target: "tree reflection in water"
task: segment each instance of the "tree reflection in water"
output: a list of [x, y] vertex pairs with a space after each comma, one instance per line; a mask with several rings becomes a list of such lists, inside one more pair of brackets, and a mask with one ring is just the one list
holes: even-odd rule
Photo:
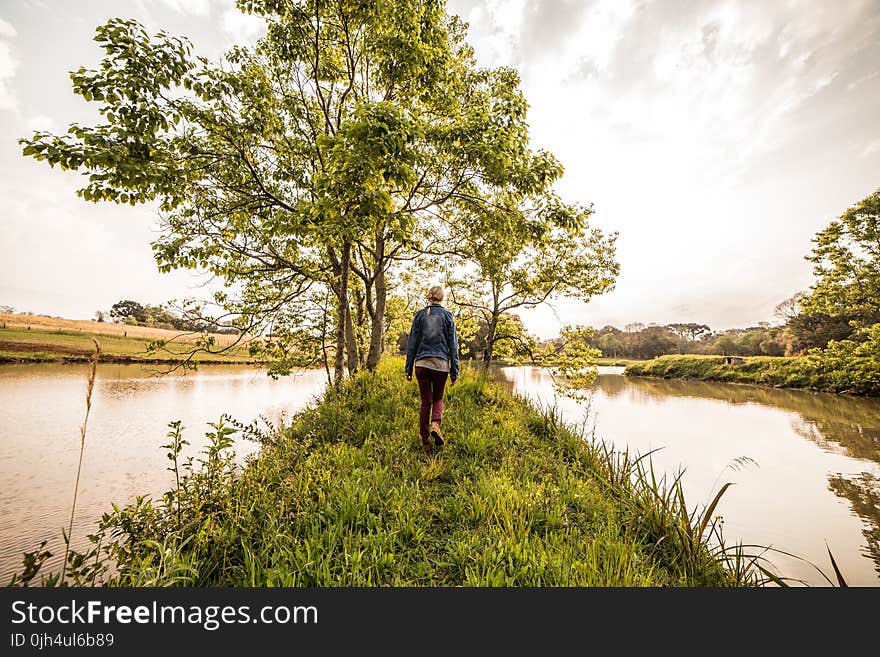
[[798, 414], [799, 420], [793, 427], [797, 433], [814, 442], [824, 449], [835, 451], [854, 458], [867, 459], [880, 463], [880, 400], [799, 390], [777, 389], [759, 386], [684, 380], [672, 380], [606, 375], [600, 375], [596, 381], [604, 394], [613, 397], [629, 392], [637, 402], [647, 399], [659, 400], [669, 396], [719, 400], [734, 405], [751, 403], [778, 408]]
[[874, 561], [876, 570], [880, 574], [880, 480], [871, 474], [864, 472], [857, 477], [847, 478], [833, 475], [829, 479], [829, 487], [836, 495], [847, 498], [852, 505], [853, 511], [866, 521], [866, 526], [863, 531], [867, 544], [867, 555]]

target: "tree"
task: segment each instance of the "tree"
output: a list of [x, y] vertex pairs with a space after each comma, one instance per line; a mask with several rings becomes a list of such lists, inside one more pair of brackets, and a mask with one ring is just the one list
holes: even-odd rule
[[600, 334], [597, 334], [596, 346], [601, 350], [603, 355], [607, 357], [617, 358], [623, 351], [625, 346], [619, 335], [619, 331], [613, 327], [605, 327]]
[[737, 355], [737, 347], [732, 337], [728, 334], [720, 335], [714, 345], [721, 355]]
[[548, 369], [554, 381], [554, 387], [558, 393], [576, 399], [586, 400], [590, 397], [589, 386], [595, 381], [598, 371], [594, 364], [596, 358], [602, 353], [589, 344], [596, 334], [594, 328], [579, 326], [566, 326], [561, 329], [559, 339], [546, 344], [536, 355], [542, 366]]
[[555, 298], [566, 296], [588, 301], [592, 296], [612, 289], [619, 267], [614, 259], [616, 234], [608, 235], [588, 223], [592, 208], [566, 204], [543, 190], [547, 183], [561, 174], [561, 166], [545, 169], [544, 178], [532, 186], [541, 192], [524, 197], [513, 194], [497, 195], [489, 206], [460, 208], [450, 216], [449, 234], [457, 255], [463, 262], [462, 274], [450, 282], [455, 303], [479, 314], [487, 325], [482, 366], [487, 369], [493, 357], [496, 341], [504, 335], [498, 333], [500, 318], [519, 308], [533, 308]]
[[97, 322], [101, 323], [105, 322], [105, 318], [106, 314], [103, 310], [97, 310], [95, 313], [95, 318]]
[[681, 338], [694, 342], [711, 333], [711, 329], [708, 325], [695, 323], [675, 323], [667, 325], [667, 328], [675, 333]]
[[640, 352], [639, 356], [642, 358], [654, 358], [661, 355], [675, 352], [677, 348], [676, 340], [674, 336], [666, 327], [658, 326], [649, 326], [642, 331], [640, 343]]
[[[537, 340], [529, 334], [519, 316], [504, 312], [497, 319], [492, 350], [492, 358], [502, 358], [514, 364], [525, 360], [534, 360]], [[470, 358], [480, 358], [484, 364], [490, 325], [483, 316], [466, 308], [456, 316], [456, 324], [460, 337], [459, 344], [464, 356], [465, 350]]]
[[220, 64], [192, 56], [190, 42], [161, 32], [151, 39], [137, 22], [113, 19], [98, 28], [96, 39], [106, 53], [99, 70], [80, 69], [71, 75], [74, 92], [98, 104], [105, 123], [90, 127], [73, 125], [64, 137], [41, 132], [21, 141], [25, 155], [89, 174], [89, 183], [77, 193], [86, 200], [136, 204], [158, 200], [164, 231], [152, 246], [160, 271], [201, 266], [224, 281], [228, 289], [214, 298], [222, 317], [232, 317], [242, 336], [261, 333], [291, 316], [285, 309], [316, 291], [329, 290], [336, 300], [331, 323], [335, 381], [359, 366], [357, 323], [370, 337], [366, 366], [375, 367], [382, 349], [388, 272], [397, 259], [407, 257], [424, 236], [427, 217], [447, 202], [481, 204], [478, 188], [528, 185], [544, 160], [528, 151], [526, 105], [513, 70], [478, 68], [464, 37], [465, 26], [434, 0], [382, 3], [262, 0], [239, 0], [238, 7], [264, 17], [268, 34], [253, 48], [234, 47]]
[[796, 317], [800, 315], [802, 308], [801, 308], [803, 301], [807, 295], [805, 292], [799, 292], [776, 305], [774, 309], [774, 315], [780, 319], [786, 324]]
[[880, 390], [880, 322], [869, 327], [858, 329], [852, 339], [830, 341], [825, 349], [811, 349], [808, 353], [808, 360], [823, 372], [840, 381], [836, 386], [839, 389], [845, 389], [858, 394], [876, 395]]
[[854, 328], [851, 322], [853, 320], [852, 316], [834, 316], [826, 313], [812, 311], [814, 312], [805, 312], [791, 318], [787, 325], [792, 335], [796, 338], [798, 351], [824, 347], [832, 340], [838, 341], [848, 339], [854, 332]]
[[846, 318], [856, 327], [866, 327], [880, 322], [880, 188], [874, 193], [848, 209], [813, 239], [815, 245], [807, 260], [815, 264], [814, 272], [818, 279], [802, 302], [803, 312], [809, 315], [824, 314], [830, 317]]
[[129, 300], [123, 300], [116, 303], [111, 307], [110, 314], [114, 321], [118, 322], [122, 322], [133, 319], [140, 323], [146, 322], [147, 317], [144, 306], [135, 301]]
[[13, 314], [15, 311], [14, 307], [7, 305], [0, 305], [0, 314]]

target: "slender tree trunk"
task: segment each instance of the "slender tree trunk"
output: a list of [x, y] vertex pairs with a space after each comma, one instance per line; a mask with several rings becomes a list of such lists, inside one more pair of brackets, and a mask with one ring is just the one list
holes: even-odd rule
[[488, 326], [485, 342], [485, 348], [483, 356], [483, 362], [482, 366], [484, 373], [488, 371], [493, 355], [496, 330], [497, 329], [498, 315], [493, 313], [492, 318]]
[[345, 312], [344, 333], [347, 355], [347, 363], [349, 374], [352, 375], [358, 371], [359, 367], [358, 345], [354, 329], [354, 325], [349, 304], [346, 304]]
[[492, 359], [496, 332], [500, 314], [499, 303], [499, 295], [497, 287], [493, 284], [492, 289], [493, 303], [492, 308], [492, 312], [487, 329], [486, 342], [483, 358], [483, 372], [487, 374]]
[[[334, 367], [334, 385], [340, 385], [345, 375], [345, 363], [346, 327], [348, 323], [348, 280], [350, 268], [351, 252], [351, 242], [346, 240], [343, 244], [340, 260], [338, 258], [338, 267], [334, 265], [334, 269], [338, 272], [336, 284], [337, 303], [336, 314], [336, 349]], [[337, 261], [334, 253], [332, 260]]]
[[332, 384], [332, 380], [329, 366], [329, 362], [327, 350], [327, 328], [329, 294], [325, 298], [322, 307], [323, 317], [321, 327], [321, 339], [322, 359], [327, 378], [328, 385]]
[[374, 274], [375, 306], [372, 316], [372, 321], [369, 353], [367, 359], [367, 369], [371, 371], [376, 369], [383, 350], [384, 336], [384, 319], [387, 296], [387, 283], [384, 268], [384, 237], [380, 233], [377, 237]]
[[364, 368], [366, 363], [367, 351], [367, 347], [365, 340], [366, 328], [365, 330], [366, 321], [365, 300], [363, 291], [358, 288], [355, 295], [356, 317], [356, 327], [357, 329], [355, 333], [357, 341], [358, 358], [359, 368]]

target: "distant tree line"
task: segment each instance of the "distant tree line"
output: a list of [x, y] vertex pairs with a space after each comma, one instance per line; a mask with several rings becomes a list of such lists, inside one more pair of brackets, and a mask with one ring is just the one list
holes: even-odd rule
[[224, 326], [212, 320], [173, 311], [162, 305], [150, 305], [131, 300], [121, 300], [113, 304], [108, 314], [100, 310], [95, 313], [98, 322], [106, 321], [107, 314], [114, 322], [125, 324], [184, 331], [234, 334], [238, 332], [234, 327]]
[[716, 331], [705, 324], [695, 323], [676, 323], [665, 325], [635, 323], [626, 325], [623, 329], [608, 325], [597, 331], [589, 340], [590, 346], [599, 349], [604, 357], [617, 358], [648, 359], [667, 354], [704, 354], [750, 356], [758, 355], [777, 356], [785, 355], [791, 349], [792, 337], [783, 327], [762, 323], [757, 326]]

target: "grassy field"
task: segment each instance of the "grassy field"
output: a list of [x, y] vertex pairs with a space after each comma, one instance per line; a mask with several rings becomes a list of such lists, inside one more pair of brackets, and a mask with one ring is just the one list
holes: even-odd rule
[[[687, 508], [677, 482], [667, 484], [628, 453], [616, 453], [563, 426], [553, 413], [541, 412], [466, 368], [456, 386], [449, 388], [444, 424], [447, 445], [429, 455], [420, 451], [416, 422], [418, 399], [416, 386], [400, 377], [403, 361], [390, 358], [374, 373], [360, 373], [294, 419], [291, 425], [264, 437], [261, 456], [239, 472], [227, 455], [233, 429], [221, 422], [211, 427], [204, 466], [194, 473], [181, 466], [181, 483], [158, 501], [143, 500], [104, 516], [101, 545], [111, 556], [112, 569], [93, 568], [95, 554], [77, 562], [91, 565], [69, 577], [78, 584], [221, 586], [734, 586], [760, 583], [741, 553], [709, 546], [710, 537], [717, 538], [712, 505], [701, 514]], [[165, 447], [173, 450], [183, 437], [173, 426]]]
[[[102, 361], [121, 362], [150, 362], [179, 360], [198, 336], [186, 335], [180, 331], [115, 324], [20, 315], [0, 315], [0, 362], [59, 361], [70, 362], [87, 361], [94, 350], [92, 338], [98, 340], [102, 350]], [[195, 359], [202, 363], [254, 362], [246, 347], [238, 346], [227, 352], [215, 354], [198, 354]], [[153, 340], [173, 340], [164, 350], [151, 353], [147, 351], [147, 344]], [[227, 335], [215, 335], [217, 346], [231, 344], [235, 337]]]
[[877, 385], [876, 376], [869, 380], [856, 371], [829, 370], [817, 361], [807, 357], [746, 357], [729, 364], [721, 356], [685, 355], [666, 355], [652, 360], [630, 365], [625, 371], [626, 376], [648, 376], [670, 378], [690, 378], [699, 380], [738, 383], [747, 383], [833, 392], [844, 392], [856, 394], [880, 395], [880, 389]]

